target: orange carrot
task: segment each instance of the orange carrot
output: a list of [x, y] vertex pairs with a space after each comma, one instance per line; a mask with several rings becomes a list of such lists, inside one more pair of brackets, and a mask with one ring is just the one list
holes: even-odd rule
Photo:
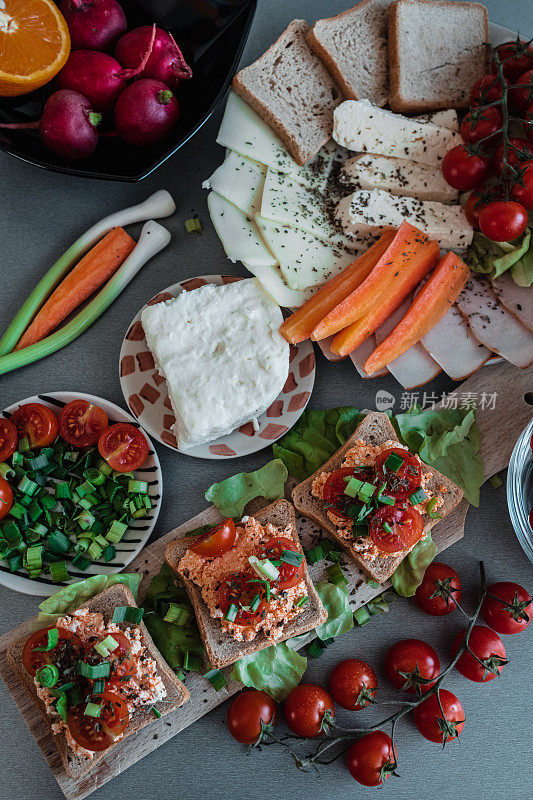
[[123, 228], [118, 227], [113, 229], [88, 252], [82, 258], [57, 287], [39, 311], [13, 350], [20, 350], [43, 339], [52, 331], [73, 311], [113, 275], [130, 254], [136, 245], [135, 240], [126, 233]]
[[296, 344], [308, 338], [315, 327], [329, 312], [359, 286], [366, 279], [394, 238], [395, 230], [387, 230], [368, 250], [359, 256], [340, 273], [329, 280], [291, 316], [287, 318], [280, 328], [281, 333], [291, 344]]
[[418, 244], [416, 252], [410, 254], [409, 261], [399, 268], [392, 285], [384, 284], [380, 289], [380, 294], [372, 307], [365, 315], [349, 325], [336, 334], [331, 344], [331, 350], [338, 355], [348, 355], [370, 336], [399, 306], [405, 298], [416, 286], [424, 276], [430, 270], [437, 264], [439, 256], [439, 244], [435, 241], [426, 241], [426, 244]]
[[450, 252], [440, 260], [428, 281], [415, 298], [405, 315], [392, 331], [372, 353], [364, 364], [364, 370], [371, 375], [388, 364], [415, 344], [439, 321], [456, 301], [470, 274], [470, 270], [460, 257]]
[[316, 326], [311, 335], [312, 340], [319, 340], [336, 333], [366, 315], [375, 304], [392, 291], [395, 283], [401, 280], [404, 272], [414, 269], [414, 257], [428, 241], [428, 236], [404, 220], [390, 245], [379, 260], [370, 274], [358, 287], [334, 308]]

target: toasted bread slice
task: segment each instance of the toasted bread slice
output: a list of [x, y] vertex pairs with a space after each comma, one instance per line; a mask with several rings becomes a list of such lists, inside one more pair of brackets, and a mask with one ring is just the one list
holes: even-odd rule
[[[77, 779], [89, 772], [103, 759], [113, 752], [122, 740], [153, 722], [156, 718], [149, 708], [136, 710], [123, 738], [103, 752], [95, 752], [92, 759], [76, 754], [69, 746], [64, 733], [54, 733], [51, 726], [55, 720], [47, 713], [44, 703], [38, 698], [33, 678], [25, 670], [22, 663], [22, 653], [26, 639], [20, 639], [9, 646], [6, 654], [9, 665], [37, 706], [47, 724], [58, 748], [62, 759], [65, 771], [70, 777]], [[149, 654], [154, 660], [167, 692], [165, 700], [157, 705], [162, 716], [175, 711], [190, 698], [189, 691], [168, 666], [157, 649], [145, 626], [142, 622], [139, 626], [141, 633], [141, 639]], [[79, 607], [102, 613], [107, 623], [111, 620], [114, 609], [119, 606], [137, 606], [130, 590], [122, 584], [114, 584]], [[123, 623], [122, 627], [132, 627], [132, 623]]]
[[[167, 546], [165, 557], [168, 564], [184, 584], [194, 609], [198, 625], [210, 665], [214, 668], [222, 668], [244, 657], [272, 645], [262, 630], [251, 642], [239, 642], [223, 631], [219, 620], [212, 618], [202, 597], [200, 588], [178, 571], [178, 563], [194, 540], [191, 536], [180, 539], [176, 539]], [[309, 599], [302, 612], [286, 625], [280, 642], [306, 632], [315, 628], [327, 619], [327, 614], [309, 576], [306, 563], [304, 558], [305, 570], [304, 578]], [[281, 529], [290, 524], [299, 552], [304, 553], [296, 531], [294, 507], [287, 500], [277, 500], [252, 516], [263, 525], [269, 523]]]
[[[301, 514], [315, 521], [327, 534], [341, 545], [353, 558], [362, 570], [378, 583], [382, 583], [389, 578], [406, 555], [381, 557], [368, 561], [350, 547], [349, 543], [338, 535], [336, 527], [327, 515], [324, 501], [312, 495], [313, 480], [323, 472], [330, 472], [341, 467], [346, 453], [359, 438], [371, 445], [379, 445], [388, 440], [399, 441], [396, 433], [387, 415], [379, 412], [370, 412], [360, 424], [344, 445], [318, 470], [294, 489], [292, 495], [295, 508]], [[432, 473], [428, 488], [433, 494], [440, 493], [444, 499], [444, 505], [438, 510], [444, 519], [460, 501], [463, 495], [462, 490], [449, 479], [428, 465], [424, 465], [424, 470]], [[424, 533], [430, 530], [438, 521], [423, 513]], [[441, 487], [445, 487], [446, 491], [442, 492]]]

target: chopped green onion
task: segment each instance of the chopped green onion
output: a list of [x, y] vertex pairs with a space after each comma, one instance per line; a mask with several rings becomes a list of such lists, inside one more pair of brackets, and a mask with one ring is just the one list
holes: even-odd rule
[[18, 444], [18, 448], [22, 453], [27, 452], [31, 449], [29, 441], [27, 437], [23, 437], [19, 439]]
[[114, 609], [112, 623], [129, 622], [139, 625], [143, 618], [144, 610], [143, 608], [134, 606], [119, 606]]
[[95, 521], [94, 517], [89, 511], [85, 510], [75, 518], [75, 519], [80, 527], [84, 530], [88, 529], [92, 526]]
[[389, 534], [391, 534], [393, 533], [393, 529], [391, 525], [387, 522], [384, 522], [382, 525], [383, 529]]
[[21, 452], [15, 451], [12, 456], [12, 462], [13, 466], [22, 466], [24, 462], [24, 457]]
[[388, 457], [384, 463], [385, 469], [392, 472], [398, 472], [401, 466], [404, 462], [404, 458], [397, 453], [393, 452]]
[[53, 583], [63, 583], [69, 580], [69, 576], [67, 568], [67, 564], [65, 560], [50, 563], [50, 570], [52, 577]]
[[342, 556], [342, 550], [332, 549], [327, 553], [327, 559], [335, 563], [339, 562]]
[[234, 603], [230, 603], [230, 604], [226, 613], [224, 616], [224, 619], [230, 622], [234, 622], [236, 618], [239, 611], [239, 607]]
[[264, 559], [260, 560], [255, 555], [251, 555], [248, 560], [252, 568], [260, 578], [274, 581], [279, 578], [279, 571], [277, 567], [275, 567], [269, 559]]
[[388, 495], [382, 494], [378, 502], [384, 505], [386, 505], [393, 506], [395, 503], [395, 498]]
[[495, 475], [491, 476], [488, 480], [489, 484], [491, 488], [496, 489], [500, 487], [503, 483], [503, 481], [501, 477], [497, 472]]
[[106, 535], [106, 539], [111, 543], [115, 544], [119, 542], [122, 538], [127, 529], [127, 524], [120, 522], [114, 519]]
[[192, 654], [190, 651], [186, 651], [184, 656], [183, 669], [198, 672], [201, 670], [202, 665], [202, 661], [201, 656]]
[[324, 642], [317, 638], [308, 645], [306, 649], [307, 654], [313, 658], [317, 658], [321, 656], [324, 652], [327, 646]]
[[[0, 463], [0, 477], [7, 479], [7, 477], [15, 475], [15, 471], [7, 463], [3, 462], [4, 463]], [[13, 453], [13, 458], [15, 455]], [[19, 455], [21, 454], [16, 454]]]
[[94, 684], [92, 688], [92, 694], [99, 695], [97, 694], [102, 694], [105, 690], [105, 688], [106, 684], [104, 680], [100, 679], [99, 679], [94, 682]]
[[112, 561], [116, 556], [116, 548], [112, 545], [107, 545], [103, 550], [102, 556], [105, 562]]
[[32, 545], [26, 549], [24, 560], [27, 566], [30, 571], [40, 571], [42, 567], [42, 557], [43, 549], [42, 545]]
[[62, 532], [55, 530], [49, 535], [47, 539], [48, 548], [55, 553], [61, 554], [69, 552], [71, 545], [70, 539]]
[[93, 541], [90, 545], [87, 550], [87, 555], [94, 561], [98, 560], [102, 556], [103, 548], [97, 543]]
[[349, 481], [344, 490], [344, 494], [345, 494], [353, 498], [357, 497], [359, 491], [363, 485], [364, 482], [354, 477], [352, 477]]
[[368, 580], [367, 583], [369, 586], [375, 589], [379, 588], [379, 584], [376, 581], [372, 580]]
[[107, 658], [119, 645], [117, 641], [110, 635], [102, 641], [94, 645], [94, 649], [104, 658]]
[[300, 598], [299, 598], [295, 605], [297, 608], [301, 608], [308, 602], [309, 598], [308, 596], [304, 596]]
[[370, 621], [370, 616], [366, 608], [363, 606], [359, 608], [354, 612], [354, 621], [356, 625], [360, 627], [366, 624]]
[[64, 691], [60, 693], [58, 698], [55, 703], [55, 709], [59, 717], [66, 723], [67, 717], [67, 712], [68, 704], [67, 695]]
[[261, 603], [261, 598], [259, 594], [256, 594], [252, 600], [250, 604], [250, 610], [254, 613], [256, 612], [259, 607]]
[[202, 227], [200, 220], [197, 218], [190, 218], [185, 221], [185, 226], [187, 233], [201, 233]]
[[106, 475], [100, 470], [96, 468], [90, 468], [83, 471], [83, 478], [95, 487], [105, 484]]
[[361, 501], [366, 504], [374, 494], [377, 488], [372, 484], [368, 482], [364, 482], [358, 493], [358, 497]]
[[415, 506], [422, 503], [428, 499], [425, 491], [421, 487], [409, 496], [409, 499], [412, 505]]
[[47, 664], [37, 670], [35, 676], [36, 681], [42, 686], [46, 688], [52, 688], [57, 682], [59, 678], [59, 672], [58, 667], [54, 664]]
[[104, 459], [100, 459], [96, 466], [99, 472], [103, 473], [107, 478], [113, 473], [113, 469]]
[[39, 485], [35, 482], [30, 479], [26, 476], [24, 476], [19, 483], [17, 487], [19, 491], [25, 494], [32, 496], [39, 490]]
[[17, 571], [22, 567], [23, 561], [21, 552], [14, 555], [10, 556], [6, 558], [10, 571], [13, 573]]
[[327, 568], [327, 572], [328, 578], [332, 583], [338, 586], [347, 585], [347, 581], [341, 568], [339, 563], [335, 563]]
[[148, 494], [148, 484], [146, 481], [138, 480], [133, 480], [129, 479], [127, 486], [127, 490], [128, 494]]
[[188, 624], [192, 617], [192, 610], [190, 606], [176, 603], [170, 603], [167, 613], [164, 617], [164, 621], [172, 623], [179, 626], [183, 626]]
[[47, 645], [45, 646], [34, 648], [35, 652], [48, 652], [55, 648], [57, 645], [59, 637], [59, 632], [57, 628], [50, 628], [47, 633]]
[[34, 458], [28, 458], [28, 466], [32, 472], [37, 472], [48, 465], [49, 461], [47, 455], [42, 452], [40, 455]]
[[76, 670], [77, 674], [90, 679], [106, 678], [109, 677], [110, 671], [110, 661], [105, 661], [94, 665], [82, 661], [78, 661]]
[[285, 562], [294, 566], [300, 566], [304, 557], [302, 553], [297, 552], [290, 550], [285, 549], [281, 554], [280, 558], [281, 562]]
[[102, 709], [102, 704], [97, 704], [92, 702], [88, 702], [84, 710], [84, 714], [91, 717], [96, 718], [100, 717]]
[[219, 691], [224, 688], [227, 684], [226, 679], [221, 670], [217, 669], [213, 669], [206, 672], [204, 676], [211, 684], [216, 691]]
[[381, 594], [371, 600], [367, 603], [366, 608], [370, 616], [383, 613], [387, 613], [389, 610], [389, 606], [385, 596], [385, 594]]
[[160, 719], [162, 715], [160, 711], [154, 706], [149, 710], [154, 714], [154, 716], [158, 719]]
[[72, 561], [72, 565], [84, 572], [91, 564], [91, 560], [85, 557], [80, 554], [77, 554]]

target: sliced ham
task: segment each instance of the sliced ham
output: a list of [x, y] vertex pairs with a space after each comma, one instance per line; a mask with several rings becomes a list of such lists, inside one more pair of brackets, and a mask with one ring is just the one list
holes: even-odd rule
[[471, 329], [476, 338], [489, 349], [498, 354], [515, 366], [524, 368], [533, 363], [533, 333], [526, 328], [496, 297], [489, 279], [476, 275], [468, 281], [457, 302], [458, 309], [467, 319]]
[[510, 271], [506, 271], [501, 277], [494, 281], [492, 287], [496, 295], [500, 301], [528, 330], [533, 331], [533, 287], [522, 287], [517, 285], [513, 279]]
[[330, 348], [330, 344], [334, 337], [335, 336], [331, 336], [316, 342], [320, 348], [323, 354], [328, 360], [333, 362], [343, 360], [347, 357], [341, 356], [332, 352]]
[[376, 342], [375, 335], [373, 334], [349, 355], [357, 371], [362, 378], [379, 377], [388, 374], [389, 370], [385, 367], [370, 376], [363, 370], [364, 363], [376, 347]]
[[454, 305], [436, 325], [422, 338], [421, 343], [433, 358], [453, 380], [462, 380], [478, 370], [492, 355], [491, 351], [478, 341], [471, 331], [467, 322], [458, 309]]

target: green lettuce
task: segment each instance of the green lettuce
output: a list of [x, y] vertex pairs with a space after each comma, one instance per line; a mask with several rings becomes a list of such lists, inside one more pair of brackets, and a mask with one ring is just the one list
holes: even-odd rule
[[257, 471], [249, 473], [239, 473], [209, 487], [205, 494], [206, 499], [214, 504], [225, 517], [240, 517], [243, 513], [245, 506], [249, 501], [258, 497], [263, 497], [268, 500], [275, 500], [284, 497], [284, 486], [288, 476], [287, 468], [281, 459], [276, 458]]
[[59, 617], [72, 611], [94, 596], [110, 586], [118, 583], [124, 584], [129, 588], [136, 600], [141, 575], [125, 573], [121, 574], [101, 575], [93, 575], [82, 581], [67, 585], [45, 600], [39, 605], [38, 628], [54, 624]]
[[400, 595], [406, 597], [413, 596], [421, 583], [426, 569], [436, 556], [437, 552], [437, 548], [432, 539], [430, 531], [425, 538], [417, 543], [410, 553], [401, 562], [391, 577], [391, 582], [396, 592]]
[[516, 284], [522, 287], [530, 287], [533, 283], [533, 237], [532, 235], [528, 250], [523, 254], [519, 260], [515, 262], [511, 268], [511, 276]]
[[316, 628], [316, 634], [321, 640], [325, 640], [336, 637], [352, 629], [354, 625], [353, 612], [350, 607], [348, 596], [344, 589], [327, 581], [320, 581], [315, 587], [328, 614], [328, 618], [323, 624]]
[[307, 666], [307, 659], [283, 642], [244, 657], [235, 663], [230, 676], [232, 680], [239, 681], [246, 686], [265, 691], [277, 701], [283, 700], [295, 686], [299, 684]]
[[530, 271], [529, 283], [522, 283], [515, 279], [523, 274], [524, 264], [520, 267], [516, 265], [529, 256], [529, 262], [530, 270], [533, 271], [533, 261], [531, 229], [527, 228], [519, 238], [510, 242], [494, 242], [479, 232], [474, 233], [473, 240], [465, 256], [465, 262], [474, 272], [486, 274], [494, 281], [510, 268], [513, 279], [520, 285], [529, 286], [533, 277]]

